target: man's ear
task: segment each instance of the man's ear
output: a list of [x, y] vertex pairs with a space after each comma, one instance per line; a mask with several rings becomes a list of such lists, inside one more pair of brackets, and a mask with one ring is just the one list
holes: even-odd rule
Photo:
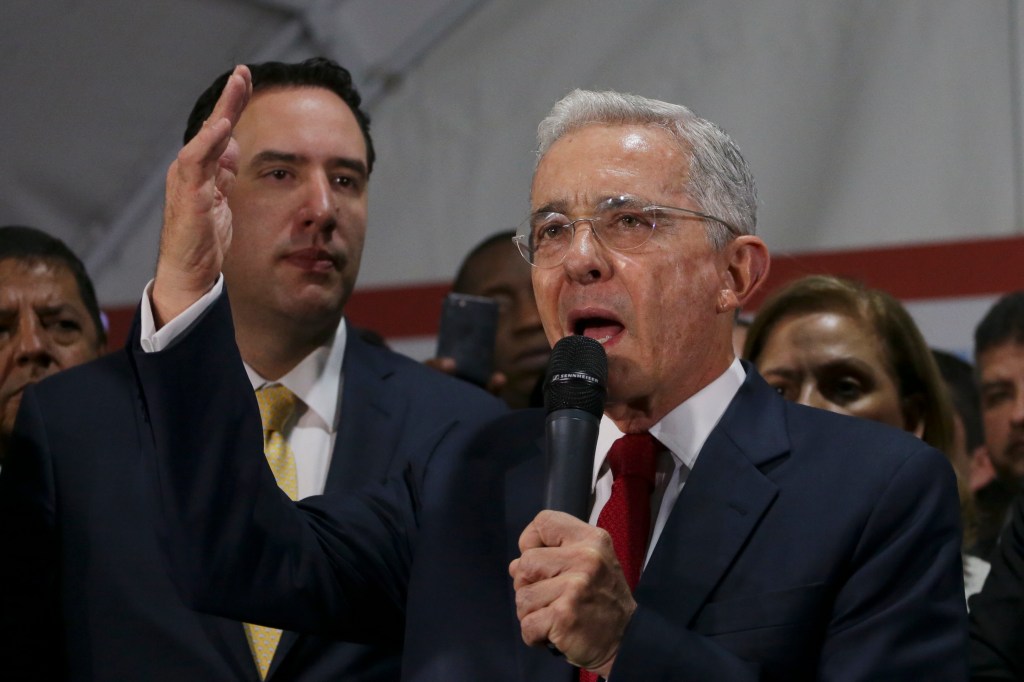
[[722, 279], [723, 287], [719, 294], [717, 309], [719, 313], [731, 312], [742, 307], [766, 279], [770, 265], [770, 258], [767, 247], [760, 238], [752, 235], [743, 235], [732, 240], [725, 248], [726, 261]]

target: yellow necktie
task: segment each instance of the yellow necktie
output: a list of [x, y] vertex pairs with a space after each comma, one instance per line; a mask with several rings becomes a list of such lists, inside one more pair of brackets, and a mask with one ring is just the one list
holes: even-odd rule
[[[293, 500], [297, 499], [298, 491], [296, 467], [294, 454], [286, 442], [283, 429], [295, 410], [297, 400], [295, 395], [282, 385], [272, 385], [256, 391], [264, 433], [264, 447], [265, 455], [279, 487]], [[281, 636], [281, 631], [274, 628], [245, 623], [245, 631], [250, 647], [259, 670], [261, 679], [265, 679]]]

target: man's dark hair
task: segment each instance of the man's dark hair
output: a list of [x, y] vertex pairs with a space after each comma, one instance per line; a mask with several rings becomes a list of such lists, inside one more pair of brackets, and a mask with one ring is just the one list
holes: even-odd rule
[[80, 298], [91, 318], [97, 333], [98, 344], [100, 348], [105, 347], [107, 339], [93, 285], [81, 260], [68, 248], [64, 242], [38, 229], [22, 226], [1, 226], [0, 231], [0, 260], [12, 259], [24, 262], [42, 261], [64, 267], [72, 274], [76, 282]]
[[944, 381], [950, 389], [950, 393], [955, 411], [960, 417], [964, 427], [966, 447], [969, 454], [984, 443], [984, 436], [980, 405], [980, 398], [973, 366], [968, 362], [954, 354], [933, 348], [932, 353]]
[[521, 257], [511, 239], [517, 234], [512, 229], [494, 234], [478, 244], [465, 256], [455, 278], [452, 289], [455, 293], [467, 293], [471, 284], [468, 280], [469, 274], [469, 269], [473, 262], [479, 255], [493, 246], [505, 243], [509, 251], [511, 257]]
[[976, 363], [981, 354], [991, 348], [1009, 342], [1024, 344], [1024, 291], [1017, 291], [1005, 295], [996, 302], [977, 326], [974, 337], [974, 350]]
[[[361, 97], [354, 85], [349, 71], [334, 61], [323, 57], [314, 57], [299, 63], [267, 62], [247, 65], [252, 75], [253, 92], [277, 88], [300, 87], [319, 87], [337, 94], [351, 109], [364, 136], [367, 158], [367, 173], [371, 172], [376, 157], [370, 133], [370, 120], [367, 114], [360, 109]], [[198, 98], [189, 116], [184, 138], [186, 144], [199, 132], [204, 121], [209, 118], [219, 97], [234, 69], [218, 77]]]

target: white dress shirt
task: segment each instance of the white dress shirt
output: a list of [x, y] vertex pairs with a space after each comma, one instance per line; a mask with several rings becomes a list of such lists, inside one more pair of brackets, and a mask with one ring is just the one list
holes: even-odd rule
[[[296, 409], [298, 415], [285, 439], [295, 455], [299, 499], [323, 493], [335, 443], [340, 414], [343, 381], [342, 366], [346, 342], [346, 324], [343, 318], [331, 340], [313, 351], [290, 371], [275, 382], [268, 381], [247, 364], [244, 366], [254, 390], [273, 384], [281, 384], [290, 390], [300, 401]], [[152, 281], [147, 286], [142, 300], [141, 313], [141, 346], [145, 352], [155, 352], [167, 347], [172, 341], [190, 328], [212, 304], [223, 289], [222, 275], [209, 292], [159, 330], [156, 330], [150, 300]]]
[[[645, 565], [659, 539], [668, 517], [705, 442], [745, 380], [746, 376], [740, 361], [734, 358], [733, 363], [716, 379], [674, 409], [650, 428], [649, 432], [668, 449], [658, 460], [655, 487], [651, 498], [653, 524], [645, 561]], [[602, 416], [594, 461], [594, 501], [589, 522], [595, 526], [600, 513], [611, 495], [612, 473], [606, 461], [608, 452], [615, 441], [624, 435], [610, 418]]]

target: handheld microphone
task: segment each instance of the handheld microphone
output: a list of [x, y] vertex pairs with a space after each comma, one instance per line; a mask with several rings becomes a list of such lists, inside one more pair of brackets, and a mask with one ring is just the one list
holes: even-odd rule
[[601, 344], [590, 338], [582, 336], [568, 336], [557, 342], [553, 348], [544, 385], [544, 401], [547, 412], [546, 428], [547, 476], [545, 508], [568, 513], [587, 522], [593, 470], [594, 455], [599, 429], [600, 418], [604, 408], [608, 370], [606, 354]]

